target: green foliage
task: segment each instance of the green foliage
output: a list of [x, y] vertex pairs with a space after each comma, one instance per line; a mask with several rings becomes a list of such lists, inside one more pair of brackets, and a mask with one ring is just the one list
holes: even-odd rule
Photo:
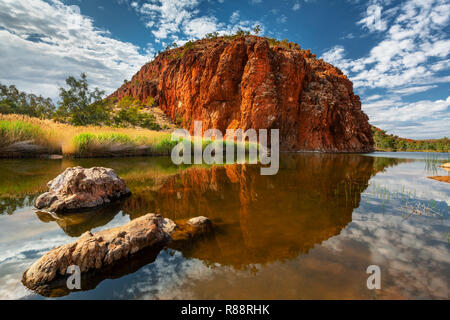
[[260, 25], [256, 25], [253, 30], [253, 33], [256, 35], [258, 35], [261, 31]]
[[214, 31], [216, 32], [209, 33], [208, 32], [205, 36], [206, 39], [214, 39], [218, 37], [219, 36], [218, 32]]
[[391, 151], [427, 151], [448, 152], [450, 149], [450, 139], [446, 137], [441, 139], [425, 140], [419, 140], [405, 139], [391, 134], [387, 134], [386, 131], [377, 128], [372, 126], [372, 130], [375, 144], [375, 148], [378, 150]]
[[58, 109], [55, 114], [55, 119], [75, 125], [81, 125], [100, 124], [107, 121], [109, 118], [109, 113], [107, 109], [107, 103], [101, 99], [104, 92], [96, 88], [92, 91], [89, 90], [86, 74], [82, 73], [80, 78], [78, 81], [75, 77], [71, 76], [66, 79], [66, 83], [69, 88], [67, 89], [60, 87], [60, 100]]
[[183, 50], [182, 51], [179, 56], [180, 58], [184, 58], [183, 57], [187, 51], [188, 51], [193, 48], [194, 48], [195, 44], [193, 41], [188, 41], [184, 46]]
[[24, 92], [20, 92], [13, 84], [8, 87], [0, 84], [0, 113], [5, 114], [20, 114], [43, 119], [51, 117], [55, 110], [55, 106], [50, 98], [46, 98], [32, 94], [27, 94]]
[[162, 154], [166, 153], [169, 154], [170, 154], [171, 150], [180, 142], [178, 141], [172, 141], [171, 138], [165, 138], [156, 145], [156, 149], [157, 153]]
[[125, 134], [115, 133], [91, 134], [93, 133], [83, 133], [78, 135], [73, 138], [73, 142], [76, 149], [81, 153], [86, 152], [92, 148], [94, 144], [98, 145], [113, 144], [132, 144], [133, 142], [131, 138]]
[[40, 127], [27, 122], [18, 120], [14, 121], [4, 120], [0, 120], [0, 146], [6, 146], [16, 142], [31, 140], [38, 140], [42, 138], [44, 134]]
[[239, 28], [236, 33], [235, 36], [240, 37], [246, 36], [251, 34], [250, 33], [249, 31], [245, 31]]
[[[113, 116], [112, 121], [112, 125], [120, 127], [137, 126], [153, 130], [161, 130], [161, 127], [156, 122], [156, 117], [152, 114], [146, 113], [142, 111], [143, 106], [142, 102], [138, 99], [134, 99], [130, 96], [126, 96], [119, 101], [117, 105], [119, 107], [119, 111]], [[154, 98], [148, 97], [146, 104], [148, 106], [153, 106], [154, 102]]]

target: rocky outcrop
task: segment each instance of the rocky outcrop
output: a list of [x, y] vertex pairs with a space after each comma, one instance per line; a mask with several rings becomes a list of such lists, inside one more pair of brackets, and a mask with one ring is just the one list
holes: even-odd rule
[[85, 169], [81, 167], [75, 167], [71, 168], [67, 168], [64, 172], [48, 183], [49, 191], [43, 194], [36, 199], [35, 205], [38, 209], [42, 209], [53, 212], [61, 212], [93, 208], [107, 204], [114, 200], [121, 198], [130, 194], [130, 190], [126, 186], [125, 182], [117, 176], [117, 175], [112, 169], [99, 167], [94, 167], [89, 169]]
[[172, 240], [171, 234], [176, 236], [174, 240], [179, 246], [183, 239], [192, 239], [196, 236], [211, 230], [212, 225], [209, 219], [203, 218], [192, 223], [188, 221], [177, 226], [173, 221], [156, 214], [148, 214], [133, 220], [126, 225], [95, 233], [87, 232], [76, 241], [72, 243], [55, 248], [47, 253], [33, 264], [23, 275], [22, 283], [30, 289], [44, 295], [50, 295], [57, 288], [65, 287], [65, 280], [68, 267], [73, 265], [78, 266], [82, 274], [88, 274], [94, 272], [101, 274], [103, 270], [107, 270], [125, 259], [129, 258], [143, 250], [150, 249], [158, 251]]
[[223, 132], [227, 129], [280, 129], [280, 148], [285, 151], [314, 150], [337, 152], [365, 152], [373, 150], [372, 132], [366, 115], [362, 112], [360, 99], [353, 91], [352, 83], [340, 70], [325, 62], [317, 59], [309, 50], [301, 50], [298, 45], [272, 42], [268, 39], [254, 36], [243, 37], [220, 37], [209, 40], [201, 40], [183, 47], [167, 51], [157, 56], [154, 61], [147, 64], [128, 82], [116, 91], [110, 98], [120, 99], [126, 96], [131, 96], [145, 102], [150, 97], [174, 121], [193, 132], [194, 120], [202, 121], [204, 131], [210, 128], [217, 128]]

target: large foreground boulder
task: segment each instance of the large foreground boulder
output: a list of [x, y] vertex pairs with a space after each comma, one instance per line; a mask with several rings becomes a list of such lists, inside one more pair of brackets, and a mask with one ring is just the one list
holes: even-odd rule
[[58, 212], [71, 211], [98, 207], [130, 194], [130, 190], [127, 188], [125, 183], [112, 169], [100, 167], [95, 167], [87, 169], [80, 167], [68, 168], [53, 180], [48, 183], [49, 191], [38, 197], [35, 203], [36, 208], [54, 212]]
[[[74, 242], [69, 244], [57, 247], [47, 253], [27, 269], [23, 275], [22, 281], [25, 286], [38, 293], [47, 296], [61, 296], [69, 293], [65, 282], [67, 277], [66, 273], [69, 266], [77, 266], [85, 279], [90, 279], [93, 275], [98, 278], [93, 280], [97, 283], [103, 279], [102, 273], [111, 271], [112, 266], [119, 265], [128, 259], [127, 264], [132, 263], [137, 254], [151, 249], [156, 253], [171, 242], [180, 246], [187, 241], [191, 241], [197, 237], [211, 231], [212, 224], [210, 220], [204, 217], [194, 223], [190, 220], [176, 225], [172, 220], [164, 218], [160, 215], [150, 213], [144, 216], [137, 218], [122, 226], [98, 232], [94, 234], [87, 232]], [[88, 284], [84, 291], [92, 285]]]

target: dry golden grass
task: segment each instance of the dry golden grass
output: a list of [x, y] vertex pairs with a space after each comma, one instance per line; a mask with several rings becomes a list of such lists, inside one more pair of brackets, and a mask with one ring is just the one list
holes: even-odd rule
[[[171, 141], [171, 133], [156, 131], [140, 128], [119, 128], [95, 126], [74, 126], [49, 120], [45, 120], [19, 115], [6, 115], [0, 114], [0, 157], [11, 156], [7, 151], [2, 154], [2, 148], [17, 142], [30, 141], [35, 145], [46, 148], [47, 153], [60, 153], [65, 156], [86, 157], [99, 157], [149, 155], [170, 155], [172, 149], [179, 141]], [[229, 142], [235, 148], [239, 145], [248, 151], [252, 144], [247, 142], [243, 143], [232, 142], [223, 139], [224, 149]], [[212, 140], [204, 139], [200, 142], [203, 148], [210, 144]], [[191, 143], [196, 142], [198, 138], [192, 138]], [[14, 152], [20, 156], [21, 150]]]
[[[14, 123], [27, 123], [40, 128], [34, 136], [35, 143], [45, 146], [48, 146], [55, 150], [60, 148], [63, 155], [76, 155], [79, 151], [76, 143], [77, 137], [81, 134], [89, 134], [98, 137], [102, 137], [102, 141], [109, 137], [115, 137], [119, 136], [126, 137], [128, 142], [132, 142], [133, 146], [140, 146], [145, 145], [152, 146], [156, 146], [164, 140], [170, 139], [170, 134], [166, 132], [161, 132], [144, 129], [120, 128], [93, 126], [74, 126], [67, 124], [60, 123], [50, 120], [43, 120], [26, 116], [18, 115], [6, 115], [0, 114], [0, 121], [4, 121]], [[15, 133], [11, 132], [8, 136], [10, 141], [15, 141], [21, 137], [14, 137]], [[114, 143], [107, 143], [107, 141], [103, 141], [105, 146], [110, 146]]]

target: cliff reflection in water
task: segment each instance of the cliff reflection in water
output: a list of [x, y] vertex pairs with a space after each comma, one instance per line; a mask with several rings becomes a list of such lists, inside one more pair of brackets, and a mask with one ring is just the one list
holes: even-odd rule
[[[13, 166], [1, 174], [10, 176], [10, 182], [2, 187], [8, 189], [3, 194], [5, 207], [1, 212], [13, 214], [8, 200], [14, 200], [18, 207], [29, 206], [36, 195], [45, 190], [46, 183], [69, 166], [89, 167], [94, 165], [111, 167], [125, 180], [133, 193], [131, 197], [96, 211], [65, 215], [52, 215], [42, 212], [36, 212], [39, 219], [46, 223], [56, 223], [69, 237], [78, 237], [85, 232], [105, 225], [112, 221], [117, 214], [129, 215], [133, 219], [149, 212], [156, 212], [174, 220], [184, 219], [202, 215], [209, 217], [218, 226], [214, 237], [206, 241], [196, 242], [194, 246], [179, 248], [186, 257], [194, 257], [202, 260], [207, 264], [219, 263], [241, 269], [254, 264], [294, 258], [300, 254], [306, 253], [317, 244], [338, 234], [351, 221], [353, 209], [359, 206], [361, 192], [366, 189], [371, 176], [389, 166], [405, 160], [349, 155], [317, 154], [282, 154], [279, 173], [274, 176], [261, 176], [259, 165], [233, 165], [185, 168], [173, 166], [169, 158], [130, 158], [125, 163], [116, 159], [89, 159], [54, 161], [42, 161], [36, 169], [30, 161], [30, 167], [22, 165], [19, 173]], [[21, 188], [15, 190], [17, 183]]]
[[218, 227], [214, 239], [197, 243], [193, 247], [185, 248], [181, 250], [186, 257], [195, 257], [209, 264], [219, 263], [241, 269], [253, 264], [262, 264], [278, 260], [290, 259], [307, 252], [317, 244], [338, 234], [351, 221], [353, 209], [359, 206], [361, 192], [367, 188], [370, 177], [388, 165], [396, 164], [399, 160], [395, 159], [383, 159], [381, 164], [377, 158], [353, 155], [311, 154], [303, 155], [282, 155], [280, 172], [274, 176], [261, 176], [259, 167], [254, 165], [239, 165], [215, 166], [211, 168], [191, 168], [169, 178], [156, 190], [133, 194], [124, 204], [123, 210], [134, 218], [148, 212], [156, 212], [174, 220], [183, 219], [203, 215], [211, 218]]

